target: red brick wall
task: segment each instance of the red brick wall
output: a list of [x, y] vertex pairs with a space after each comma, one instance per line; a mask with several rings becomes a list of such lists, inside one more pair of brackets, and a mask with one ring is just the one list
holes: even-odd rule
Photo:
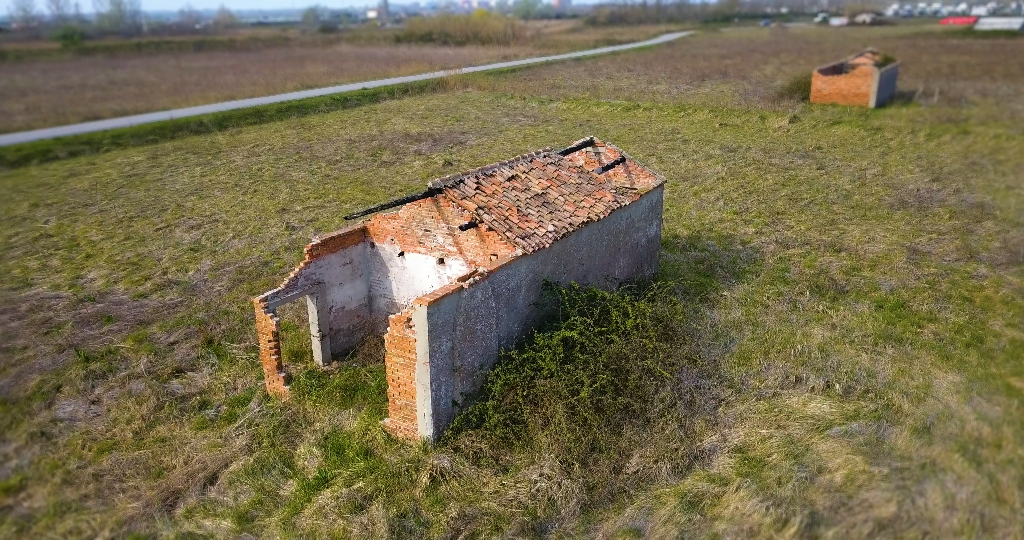
[[472, 220], [475, 216], [444, 196], [440, 195], [406, 204], [400, 211], [375, 216], [367, 224], [367, 234], [374, 242], [394, 244], [406, 252], [433, 255], [448, 254], [462, 258], [471, 266], [485, 266], [492, 260], [505, 257], [515, 251], [515, 247], [495, 232], [481, 225], [466, 231], [460, 231], [458, 227]]
[[862, 65], [845, 74], [837, 75], [823, 75], [817, 70], [813, 73], [810, 99], [811, 103], [849, 105], [856, 106], [870, 106], [871, 93], [874, 82], [874, 67], [866, 65]]
[[352, 227], [323, 236], [315, 240], [306, 246], [304, 251], [305, 257], [304, 262], [308, 263], [316, 260], [322, 257], [358, 244], [364, 240], [366, 236], [366, 228], [362, 225], [357, 225]]
[[267, 305], [265, 301], [258, 298], [254, 300], [257, 335], [260, 352], [260, 358], [264, 373], [267, 392], [271, 395], [283, 399], [287, 399], [289, 393], [287, 376], [284, 372], [281, 357], [279, 329], [279, 320], [276, 315], [267, 311]]
[[[397, 212], [374, 216], [366, 225], [367, 237], [374, 242], [396, 245], [406, 252], [436, 256], [449, 255], [461, 258], [471, 267], [491, 265], [498, 261], [506, 261], [517, 249], [497, 233], [482, 225], [462, 232], [457, 228], [473, 219], [475, 215], [441, 195], [406, 204]], [[385, 364], [389, 403], [385, 428], [395, 436], [409, 440], [420, 440], [416, 410], [416, 332], [411, 320], [412, 308], [389, 317], [389, 326], [385, 338]]]
[[419, 436], [416, 412], [416, 337], [411, 318], [412, 310], [408, 309], [389, 317], [389, 327], [385, 337], [385, 363], [389, 402], [388, 407], [389, 418], [385, 422], [386, 429], [394, 435], [407, 440], [418, 440]]

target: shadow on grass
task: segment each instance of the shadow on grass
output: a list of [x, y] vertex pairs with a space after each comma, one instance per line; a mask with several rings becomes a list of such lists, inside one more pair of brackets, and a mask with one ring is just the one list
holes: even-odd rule
[[922, 89], [909, 90], [907, 89], [897, 89], [893, 98], [882, 107], [883, 108], [905, 107], [912, 106], [917, 104], [917, 100], [923, 91]]
[[755, 249], [743, 244], [737, 237], [708, 231], [697, 231], [686, 235], [670, 234], [663, 237], [662, 244], [660, 280], [673, 283], [677, 295], [685, 302], [710, 307], [717, 302], [718, 296], [723, 290], [750, 277], [759, 268], [761, 256]]

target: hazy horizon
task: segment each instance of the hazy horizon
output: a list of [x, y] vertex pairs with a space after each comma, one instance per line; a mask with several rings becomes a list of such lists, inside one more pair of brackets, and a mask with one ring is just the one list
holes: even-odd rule
[[[377, 1], [369, 0], [214, 0], [142, 0], [142, 7], [144, 11], [177, 11], [188, 5], [197, 10], [214, 10], [223, 5], [234, 11], [253, 10], [267, 10], [300, 9], [313, 5], [319, 5], [334, 9], [338, 9], [376, 5]], [[94, 12], [92, 0], [79, 0], [82, 12], [89, 15]], [[11, 0], [0, 0], [0, 17], [8, 17]], [[45, 0], [35, 0], [37, 11], [44, 15], [48, 14], [45, 8]], [[393, 2], [399, 4], [410, 4], [418, 1], [422, 4], [426, 4], [432, 0], [405, 0]], [[594, 0], [573, 0], [578, 4], [594, 4]]]
[[[365, 0], [308, 0], [201, 0], [142, 0], [142, 7], [144, 11], [177, 11], [188, 5], [197, 10], [217, 9], [223, 4], [233, 11], [254, 10], [268, 10], [299, 9], [314, 5], [319, 5], [338, 9], [365, 6], [377, 3]], [[12, 0], [0, 0], [0, 16], [8, 16]], [[94, 12], [91, 0], [80, 0], [82, 13], [89, 14]], [[48, 14], [45, 9], [45, 0], [36, 0], [37, 11], [44, 14]]]

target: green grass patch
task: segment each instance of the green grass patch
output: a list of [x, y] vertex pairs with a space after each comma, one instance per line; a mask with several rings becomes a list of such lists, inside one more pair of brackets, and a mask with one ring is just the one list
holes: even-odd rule
[[0, 147], [0, 167], [12, 168], [73, 157], [107, 152], [114, 149], [151, 145], [177, 138], [219, 132], [231, 129], [351, 108], [393, 99], [433, 92], [446, 87], [446, 79], [435, 79], [305, 99], [193, 117], [169, 120], [151, 124]]

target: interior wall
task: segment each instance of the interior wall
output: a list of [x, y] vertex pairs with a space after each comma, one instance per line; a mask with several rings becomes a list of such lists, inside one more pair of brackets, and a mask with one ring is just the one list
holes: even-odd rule
[[441, 287], [469, 271], [470, 267], [464, 259], [450, 254], [430, 255], [403, 250], [402, 246], [389, 243], [371, 243], [365, 249], [366, 263], [367, 267], [371, 315], [374, 322], [373, 331], [380, 333], [386, 332], [388, 324], [388, 317], [405, 309], [415, 299]]
[[323, 300], [316, 298], [317, 310], [326, 308], [328, 313], [326, 318], [332, 358], [346, 354], [353, 348], [360, 344], [367, 335], [377, 327], [371, 308], [372, 303], [369, 284], [371, 274], [367, 264], [367, 250], [366, 241], [321, 259], [326, 263], [319, 276], [324, 286]]

